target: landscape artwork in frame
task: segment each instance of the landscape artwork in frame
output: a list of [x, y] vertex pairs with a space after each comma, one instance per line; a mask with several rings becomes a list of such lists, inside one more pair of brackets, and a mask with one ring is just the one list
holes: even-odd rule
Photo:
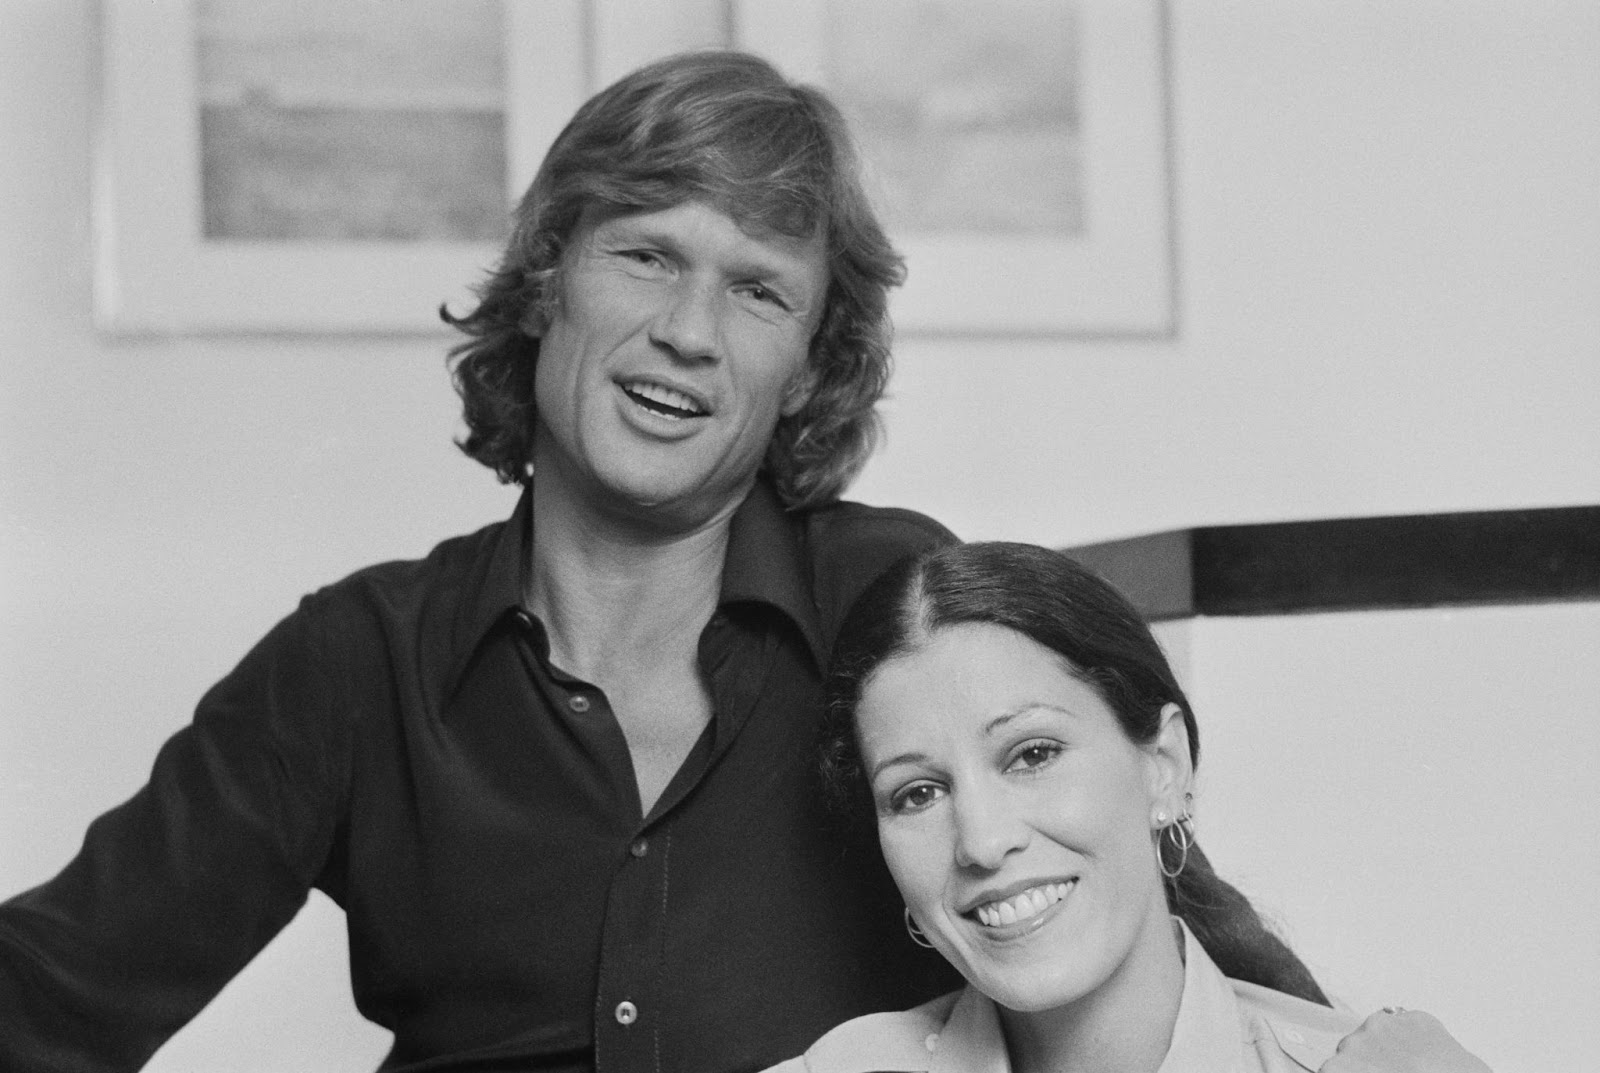
[[738, 43], [766, 55], [791, 75], [826, 87], [857, 131], [874, 193], [896, 244], [906, 255], [910, 277], [892, 306], [900, 333], [1167, 337], [1175, 333], [1175, 274], [1170, 183], [1165, 10], [1160, 0], [789, 0], [782, 4], [735, 0]]

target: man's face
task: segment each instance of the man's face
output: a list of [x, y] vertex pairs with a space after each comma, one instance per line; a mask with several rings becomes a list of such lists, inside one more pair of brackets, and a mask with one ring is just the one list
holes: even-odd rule
[[693, 528], [732, 511], [747, 493], [781, 416], [797, 413], [810, 393], [808, 354], [825, 302], [829, 274], [821, 236], [800, 240], [776, 234], [748, 235], [727, 214], [692, 200], [665, 210], [581, 221], [562, 260], [556, 309], [542, 332], [535, 381], [537, 416], [534, 457], [538, 481], [557, 480], [568, 494], [654, 525]]

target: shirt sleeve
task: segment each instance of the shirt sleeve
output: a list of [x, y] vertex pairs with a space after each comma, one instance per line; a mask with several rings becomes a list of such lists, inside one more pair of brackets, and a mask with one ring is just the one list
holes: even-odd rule
[[199, 704], [193, 722], [164, 743], [145, 787], [91, 824], [79, 853], [58, 876], [0, 906], [0, 1070], [135, 1070], [217, 993], [298, 912], [330, 847], [343, 791], [349, 737], [338, 688], [324, 669], [327, 655], [311, 597], [257, 645]]

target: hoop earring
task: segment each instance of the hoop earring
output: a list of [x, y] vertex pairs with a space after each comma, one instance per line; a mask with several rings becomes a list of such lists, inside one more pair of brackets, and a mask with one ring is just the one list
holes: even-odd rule
[[[1184, 809], [1174, 822], [1161, 828], [1157, 840], [1158, 869], [1169, 880], [1176, 880], [1183, 872], [1186, 866], [1190, 848], [1194, 841], [1192, 812], [1193, 794], [1186, 792]], [[1167, 867], [1162, 845], [1170, 841], [1178, 856], [1177, 867], [1169, 871]]]
[[934, 945], [928, 939], [916, 923], [910, 912], [909, 907], [905, 907], [903, 915], [906, 929], [912, 940], [919, 946], [929, 949], [935, 949]]

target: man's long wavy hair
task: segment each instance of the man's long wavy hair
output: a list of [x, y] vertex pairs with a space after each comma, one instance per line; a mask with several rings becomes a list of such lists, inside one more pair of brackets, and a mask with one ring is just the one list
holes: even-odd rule
[[[1160, 713], [1168, 702], [1180, 707], [1187, 730], [1191, 762], [1199, 763], [1199, 735], [1192, 709], [1160, 647], [1139, 614], [1117, 590], [1063, 554], [1033, 545], [996, 542], [949, 546], [900, 562], [867, 588], [844, 621], [833, 652], [822, 741], [822, 771], [837, 804], [850, 811], [872, 814], [873, 804], [859, 755], [854, 717], [863, 689], [885, 662], [917, 650], [936, 631], [963, 624], [991, 624], [1013, 630], [1061, 657], [1068, 671], [1095, 691], [1112, 711], [1130, 742], [1153, 742], [1160, 728]], [[1182, 917], [1224, 974], [1328, 1006], [1327, 999], [1306, 967], [1267, 926], [1245, 895], [1217, 875], [1196, 843], [1183, 861], [1177, 858], [1169, 838], [1157, 839], [1163, 870], [1179, 874], [1163, 881], [1170, 913]]]
[[534, 374], [541, 333], [557, 300], [556, 280], [563, 253], [581, 221], [665, 209], [693, 200], [723, 211], [747, 231], [807, 238], [821, 231], [831, 271], [823, 315], [809, 352], [815, 390], [800, 412], [780, 420], [762, 467], [788, 508], [809, 508], [837, 500], [876, 446], [880, 425], [875, 409], [890, 374], [888, 290], [904, 278], [903, 261], [887, 240], [862, 187], [857, 155], [842, 114], [819, 90], [789, 82], [764, 60], [740, 52], [712, 51], [676, 55], [638, 69], [587, 101], [559, 135], [515, 213], [514, 229], [500, 263], [477, 291], [477, 307], [459, 318], [442, 307], [441, 318], [471, 337], [451, 350], [451, 369], [468, 431], [458, 446], [508, 483], [527, 480], [534, 432]]

